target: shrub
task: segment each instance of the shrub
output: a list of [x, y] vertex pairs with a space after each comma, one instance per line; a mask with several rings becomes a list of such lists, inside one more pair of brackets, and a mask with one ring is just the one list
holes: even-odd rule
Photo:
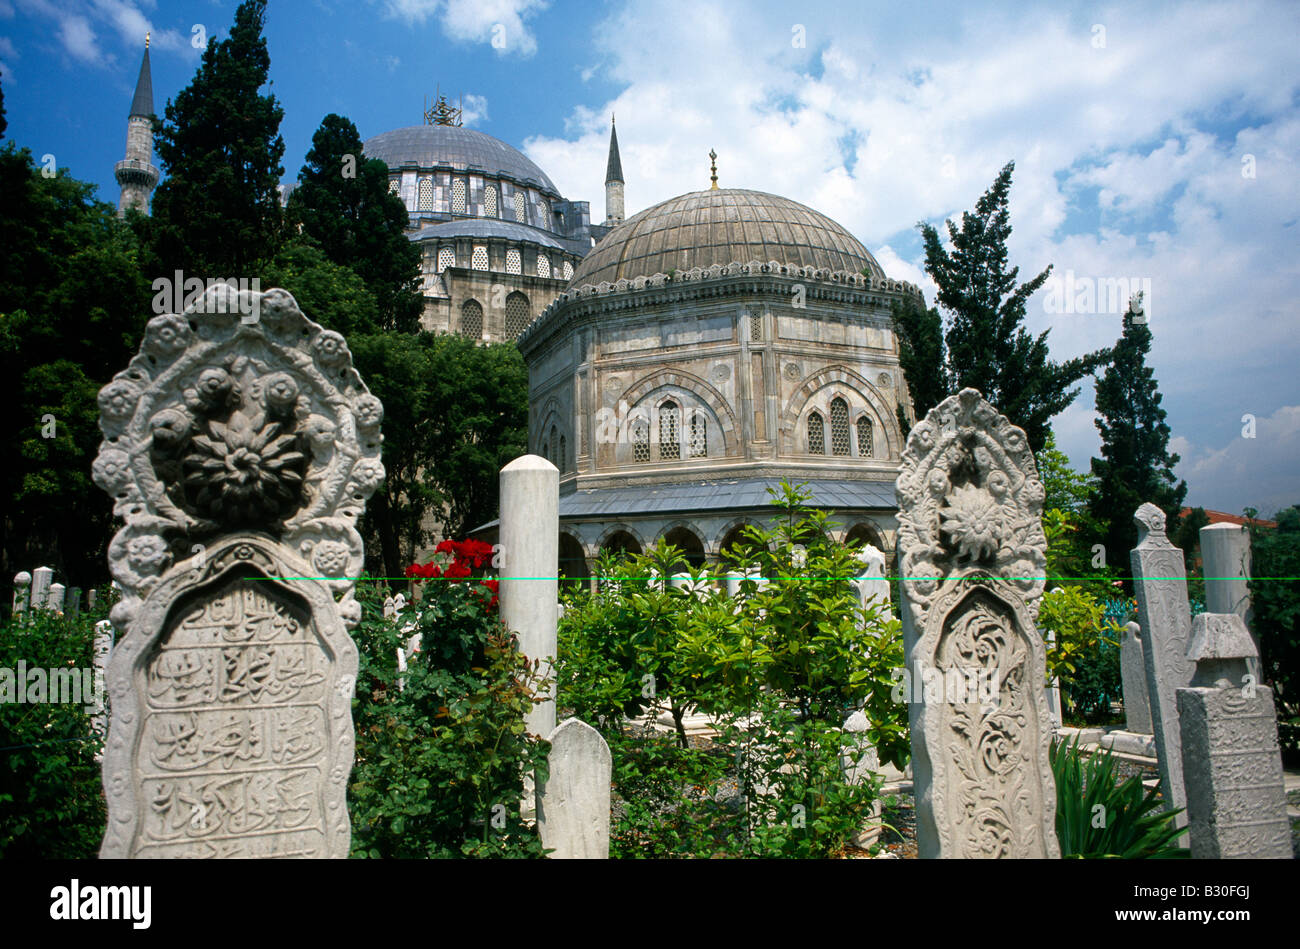
[[[520, 652], [516, 637], [502, 626], [494, 614], [494, 593], [483, 580], [461, 584], [455, 578], [428, 583], [420, 603], [395, 619], [383, 618], [383, 588], [363, 578], [357, 588], [364, 615], [354, 634], [361, 655], [354, 715], [358, 753], [349, 791], [353, 856], [422, 858], [474, 856], [538, 857], [544, 853], [535, 829], [520, 818], [526, 773], [545, 775], [546, 742], [525, 732], [524, 716], [545, 684], [538, 667]], [[423, 648], [411, 656], [399, 687], [396, 653], [417, 632], [423, 636]]]
[[[1281, 719], [1300, 719], [1300, 506], [1294, 506], [1277, 514], [1277, 526], [1274, 530], [1251, 525], [1251, 577], [1249, 585], [1252, 601], [1254, 629], [1259, 639], [1262, 665], [1267, 681], [1273, 685]], [[1254, 519], [1256, 511], [1247, 510], [1247, 515]]]
[[[102, 789], [101, 766], [95, 759], [103, 742], [91, 729], [91, 720], [84, 703], [17, 704], [15, 696], [0, 694], [0, 858], [19, 859], [91, 858], [96, 856], [106, 825], [106, 807]], [[0, 669], [14, 672], [14, 689], [23, 687], [16, 679], [20, 660], [28, 670], [83, 669], [92, 667], [95, 622], [106, 617], [107, 605], [73, 618], [42, 610], [17, 615], [0, 625]]]

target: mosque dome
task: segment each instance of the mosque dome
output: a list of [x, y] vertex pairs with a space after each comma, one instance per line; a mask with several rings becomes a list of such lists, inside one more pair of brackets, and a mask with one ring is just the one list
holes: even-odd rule
[[474, 170], [494, 179], [498, 177], [533, 186], [543, 192], [560, 195], [552, 181], [537, 165], [512, 146], [480, 131], [464, 127], [434, 124], [406, 127], [382, 133], [371, 138], [362, 145], [366, 158], [383, 160], [392, 171], [410, 163], [420, 168], [449, 167], [457, 171]]
[[681, 195], [634, 215], [608, 233], [577, 268], [569, 286], [598, 283], [733, 263], [776, 261], [786, 265], [860, 273], [865, 270], [880, 279], [886, 275], [864, 246], [843, 227], [821, 213], [788, 198], [757, 191], [737, 189], [712, 189]]

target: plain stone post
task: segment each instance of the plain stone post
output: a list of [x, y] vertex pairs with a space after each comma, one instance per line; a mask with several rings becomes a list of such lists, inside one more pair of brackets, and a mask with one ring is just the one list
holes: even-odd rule
[[[548, 675], [557, 652], [558, 599], [558, 468], [538, 455], [525, 455], [509, 463], [500, 471], [500, 541], [503, 551], [499, 599], [501, 622], [518, 634], [521, 650], [530, 660], [540, 660]], [[545, 737], [555, 730], [554, 686], [552, 682], [545, 702], [535, 705], [525, 718], [528, 732]]]
[[607, 859], [609, 854], [610, 793], [612, 758], [607, 743], [595, 729], [576, 718], [569, 718], [549, 734], [548, 776], [545, 782], [539, 782], [536, 791], [537, 826], [544, 847], [554, 850], [549, 856], [555, 859]]
[[1234, 613], [1202, 613], [1193, 619], [1189, 658], [1197, 663], [1192, 685], [1177, 690], [1183, 769], [1186, 789], [1191, 856], [1204, 859], [1247, 858], [1291, 859], [1293, 855], [1272, 692], [1249, 679], [1245, 660], [1256, 651], [1242, 618]]
[[66, 591], [65, 585], [60, 583], [54, 583], [50, 585], [47, 601], [47, 608], [52, 611], [62, 612], [64, 607], [64, 602]]
[[1145, 735], [1152, 735], [1152, 720], [1147, 688], [1143, 646], [1140, 624], [1130, 620], [1125, 626], [1121, 643], [1121, 677], [1127, 732]]
[[[1041, 521], [1044, 492], [1026, 436], [973, 390], [968, 388], [938, 404], [909, 434], [897, 485], [900, 598], [908, 672], [913, 676], [909, 699], [919, 855], [924, 858], [1056, 858], [1061, 854], [1055, 830], [1056, 793], [1049, 760], [1052, 727], [1045, 687], [1046, 654], [1036, 623], [1046, 570], [1046, 540]], [[923, 684], [930, 678], [980, 682], [978, 695], [953, 694]], [[984, 701], [986, 688], [995, 701]]]
[[33, 609], [45, 609], [54, 572], [52, 568], [46, 567], [38, 567], [33, 572], [33, 579], [31, 591], [31, 605]]
[[[1143, 503], [1133, 515], [1139, 534], [1138, 546], [1130, 553], [1140, 627], [1144, 633], [1143, 652], [1163, 799], [1169, 809], [1186, 808], [1176, 691], [1190, 684], [1196, 666], [1187, 654], [1191, 622], [1183, 552], [1169, 541], [1165, 532], [1166, 520], [1164, 512], [1154, 504]], [[1186, 811], [1176, 817], [1178, 827], [1186, 826]]]
[[[880, 770], [878, 752], [867, 736], [869, 722], [861, 710], [851, 713], [842, 726], [843, 742], [841, 757], [841, 768], [849, 785], [859, 785], [870, 781]], [[872, 806], [871, 815], [865, 827], [861, 828], [855, 839], [856, 846], [866, 849], [878, 842], [882, 830], [881, 819], [883, 811], [883, 802], [878, 796]]]
[[1225, 523], [1209, 525], [1201, 528], [1199, 534], [1206, 594], [1206, 613], [1234, 613], [1242, 617], [1256, 647], [1256, 656], [1248, 661], [1249, 671], [1259, 682], [1258, 654], [1259, 644], [1252, 626], [1253, 614], [1248, 584], [1251, 567], [1251, 552], [1249, 531], [1245, 526]]

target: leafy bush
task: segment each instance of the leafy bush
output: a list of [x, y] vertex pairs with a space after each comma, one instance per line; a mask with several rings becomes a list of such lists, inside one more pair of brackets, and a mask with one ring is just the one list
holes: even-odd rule
[[[849, 784], [841, 768], [842, 722], [851, 710], [862, 706], [882, 760], [906, 761], [906, 705], [891, 702], [892, 671], [903, 666], [900, 627], [873, 608], [862, 610], [850, 579], [862, 571], [851, 551], [829, 540], [825, 514], [803, 508], [808, 496], [785, 484], [776, 500], [778, 523], [770, 530], [748, 528], [732, 559], [766, 580], [744, 579], [738, 597], [729, 597], [688, 565], [677, 549], [661, 545], [643, 555], [597, 562], [598, 592], [569, 591], [560, 631], [559, 704], [602, 730], [613, 752], [615, 804], [610, 850], [613, 856], [716, 855], [823, 856], [839, 849], [859, 830], [877, 794], [877, 782]], [[714, 717], [722, 731], [713, 748], [691, 747], [683, 726], [684, 713], [693, 707]], [[676, 738], [632, 732], [624, 720], [647, 711], [668, 711]], [[662, 580], [675, 574], [687, 574], [679, 585]]]
[[[93, 733], [84, 695], [79, 703], [17, 704], [17, 695], [4, 695], [7, 685], [0, 685], [0, 858], [19, 859], [90, 858], [96, 856], [106, 825], [106, 808], [102, 789], [101, 766], [95, 759], [103, 741]], [[92, 666], [95, 621], [105, 618], [107, 605], [72, 618], [41, 609], [6, 621], [0, 628], [0, 669], [13, 672], [15, 690], [24, 687], [17, 679], [20, 660], [27, 670], [86, 669]], [[46, 698], [56, 697], [47, 688]]]
[[1141, 777], [1136, 775], [1116, 784], [1115, 763], [1109, 752], [1095, 752], [1085, 760], [1076, 743], [1053, 741], [1051, 763], [1057, 798], [1056, 828], [1062, 857], [1089, 858], [1187, 858], [1191, 852], [1174, 842], [1188, 830], [1175, 825], [1176, 811], [1165, 810], [1156, 790], [1143, 788]]
[[1062, 693], [1068, 704], [1069, 713], [1090, 725], [1111, 724], [1115, 717], [1111, 710], [1112, 703], [1123, 698], [1120, 663], [1120, 648], [1116, 641], [1108, 636], [1102, 636], [1097, 642], [1093, 651], [1076, 659], [1076, 671], [1071, 680], [1062, 684]]
[[[357, 588], [364, 615], [354, 634], [361, 656], [354, 715], [357, 757], [349, 793], [353, 856], [422, 858], [476, 856], [539, 857], [544, 853], [535, 829], [521, 819], [520, 806], [528, 772], [545, 776], [546, 742], [525, 732], [524, 717], [545, 684], [538, 667], [519, 651], [517, 640], [493, 614], [495, 597], [484, 581], [457, 583], [454, 578], [427, 584], [421, 602], [395, 619], [383, 618], [383, 589], [364, 578]], [[423, 648], [411, 656], [406, 671], [399, 673], [396, 655], [414, 633], [423, 634]]]
[[[1266, 679], [1273, 687], [1281, 719], [1300, 719], [1300, 506], [1294, 506], [1277, 514], [1276, 529], [1251, 526], [1251, 578], [1249, 582], [1254, 618], [1254, 629], [1259, 639], [1262, 665]], [[1247, 509], [1247, 515], [1253, 518], [1257, 512]]]

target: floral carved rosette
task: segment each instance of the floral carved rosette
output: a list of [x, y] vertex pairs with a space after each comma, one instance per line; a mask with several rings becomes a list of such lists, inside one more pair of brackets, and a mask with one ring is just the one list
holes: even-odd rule
[[[1045, 578], [1046, 537], [1040, 524], [1044, 492], [1026, 436], [971, 388], [938, 404], [910, 433], [897, 486], [899, 539], [907, 621], [909, 669], [938, 672], [939, 689], [914, 688], [909, 710], [917, 787], [919, 849], [922, 857], [1010, 858], [1060, 856], [1055, 833], [1055, 791], [1049, 763], [1051, 728], [1045, 693], [1045, 647], [1035, 625]], [[952, 688], [951, 683], [971, 683], [971, 689]]]
[[937, 405], [909, 434], [896, 487], [903, 581], [920, 628], [943, 578], [958, 573], [980, 573], [1012, 581], [1035, 619], [1045, 580], [1046, 540], [1041, 521], [1044, 492], [1025, 434], [987, 403], [977, 390], [967, 388]]
[[169, 570], [201, 560], [205, 547], [224, 536], [246, 531], [268, 535], [309, 565], [336, 596], [344, 620], [351, 626], [360, 616], [351, 592], [362, 567], [362, 543], [355, 526], [367, 499], [385, 480], [380, 458], [382, 406], [359, 379], [344, 337], [307, 319], [287, 291], [252, 292], [218, 284], [183, 314], [166, 314], [149, 320], [139, 355], [99, 393], [100, 425], [104, 438], [92, 470], [95, 482], [115, 499], [115, 513], [126, 521], [109, 548], [110, 568], [125, 592], [113, 619], [124, 629], [139, 603]]

